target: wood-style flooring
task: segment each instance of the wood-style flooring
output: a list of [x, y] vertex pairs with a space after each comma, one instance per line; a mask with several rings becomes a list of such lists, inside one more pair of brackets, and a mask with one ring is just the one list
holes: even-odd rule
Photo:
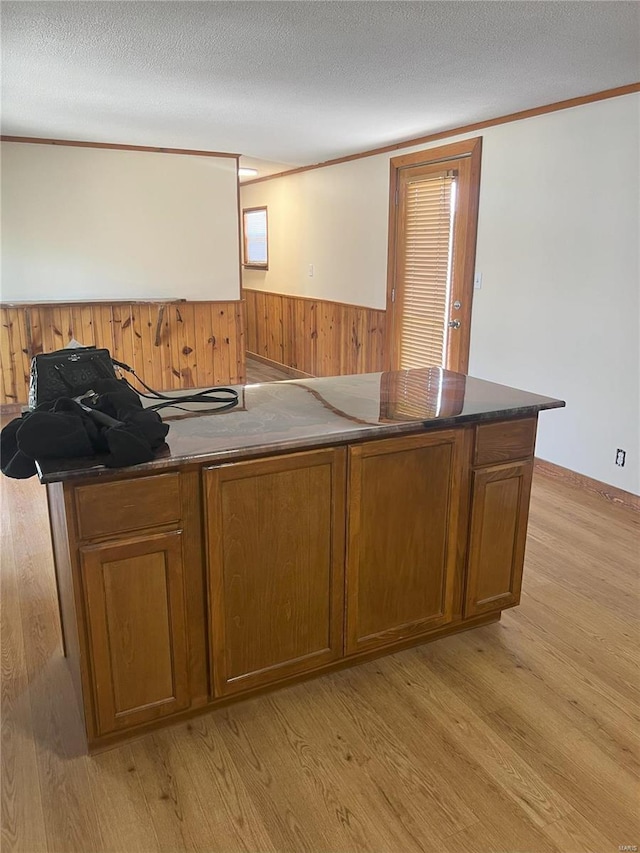
[[499, 623], [228, 707], [91, 757], [81, 754], [80, 722], [61, 648], [44, 490], [36, 481], [2, 481], [1, 639], [2, 643], [2, 853], [177, 851], [282, 851], [478, 853], [606, 853], [640, 844], [637, 804], [640, 770], [638, 746], [638, 514], [536, 474], [534, 486], [522, 604]]
[[246, 367], [247, 383], [261, 383], [265, 382], [289, 380], [292, 378], [288, 373], [271, 366], [263, 363], [247, 355], [246, 360]]

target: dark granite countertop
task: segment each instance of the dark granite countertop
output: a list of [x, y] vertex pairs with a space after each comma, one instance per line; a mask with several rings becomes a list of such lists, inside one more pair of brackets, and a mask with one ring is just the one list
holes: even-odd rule
[[164, 416], [170, 423], [167, 445], [152, 462], [115, 471], [101, 464], [99, 459], [42, 460], [38, 465], [40, 480], [45, 483], [131, 472], [154, 471], [187, 463], [221, 463], [283, 451], [326, 446], [412, 433], [466, 423], [529, 416], [542, 410], [563, 407], [561, 401], [433, 367], [415, 370], [296, 380], [239, 386], [240, 406], [224, 413], [202, 412], [188, 414], [175, 410], [165, 410]]

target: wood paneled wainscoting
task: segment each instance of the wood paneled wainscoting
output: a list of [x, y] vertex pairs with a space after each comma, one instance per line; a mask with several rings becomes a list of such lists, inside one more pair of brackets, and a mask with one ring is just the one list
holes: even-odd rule
[[164, 300], [144, 302], [116, 302], [0, 304], [1, 333], [0, 338], [0, 405], [26, 404], [28, 393], [30, 362], [33, 355], [62, 348], [73, 338], [84, 344], [107, 348], [115, 358], [131, 366], [149, 386], [159, 389], [173, 389], [245, 382], [245, 361], [241, 302]]
[[383, 371], [385, 327], [386, 311], [360, 306], [243, 288], [246, 305], [246, 347], [249, 354], [315, 376], [329, 376]]

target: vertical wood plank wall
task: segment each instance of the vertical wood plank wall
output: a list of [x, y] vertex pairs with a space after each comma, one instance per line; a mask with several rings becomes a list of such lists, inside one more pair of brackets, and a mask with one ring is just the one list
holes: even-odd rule
[[161, 390], [245, 382], [245, 365], [242, 302], [179, 302], [10, 304], [0, 305], [0, 404], [24, 404], [27, 400], [31, 355], [63, 348], [73, 337], [83, 344], [109, 348], [113, 357], [133, 367], [149, 386]]
[[341, 303], [290, 296], [244, 288], [246, 315], [246, 348], [248, 352], [315, 376], [343, 375], [384, 370], [385, 311]]

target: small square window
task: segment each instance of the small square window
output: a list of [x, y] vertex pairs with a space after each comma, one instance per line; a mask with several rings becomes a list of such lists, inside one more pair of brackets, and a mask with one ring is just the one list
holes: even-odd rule
[[268, 270], [268, 246], [267, 211], [266, 207], [243, 209], [243, 267]]

